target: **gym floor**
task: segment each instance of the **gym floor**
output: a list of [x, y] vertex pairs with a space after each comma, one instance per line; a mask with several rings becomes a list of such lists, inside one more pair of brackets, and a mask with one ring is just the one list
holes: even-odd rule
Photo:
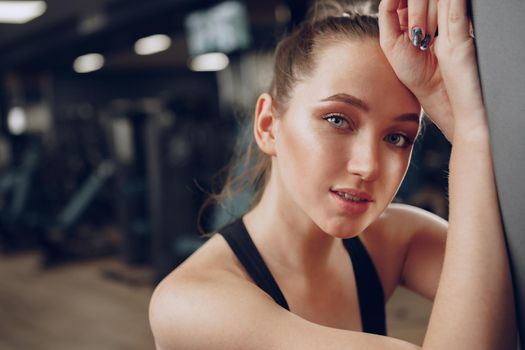
[[[74, 349], [83, 350], [154, 349], [152, 336], [149, 328], [147, 311], [149, 300], [153, 289], [147, 282], [152, 274], [145, 268], [131, 268], [119, 262], [118, 258], [106, 258], [64, 265], [47, 269], [40, 268], [40, 256], [35, 253], [25, 253], [0, 257], [0, 350], [27, 349], [51, 350]], [[402, 288], [398, 289], [387, 305], [387, 325], [389, 335], [398, 338], [421, 344], [427, 324], [432, 304], [428, 301]]]

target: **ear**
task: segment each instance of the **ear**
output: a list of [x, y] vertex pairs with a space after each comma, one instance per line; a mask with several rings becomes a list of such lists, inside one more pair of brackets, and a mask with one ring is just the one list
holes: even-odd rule
[[254, 133], [255, 139], [260, 149], [265, 153], [271, 156], [276, 155], [275, 148], [275, 135], [277, 120], [274, 113], [272, 97], [269, 94], [265, 93], [260, 95], [257, 101], [256, 105], [254, 125]]

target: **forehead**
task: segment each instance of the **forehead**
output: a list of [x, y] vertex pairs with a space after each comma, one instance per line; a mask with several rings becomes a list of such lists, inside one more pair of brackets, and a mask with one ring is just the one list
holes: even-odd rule
[[417, 112], [419, 108], [419, 103], [412, 93], [401, 83], [384, 55], [377, 39], [360, 39], [351, 41], [329, 43], [323, 47], [317, 55], [315, 68], [310, 76], [297, 85], [296, 94], [307, 96], [311, 99], [320, 100], [325, 97], [340, 93], [346, 93], [366, 101], [370, 106], [372, 112], [387, 113], [404, 113], [408, 111]]

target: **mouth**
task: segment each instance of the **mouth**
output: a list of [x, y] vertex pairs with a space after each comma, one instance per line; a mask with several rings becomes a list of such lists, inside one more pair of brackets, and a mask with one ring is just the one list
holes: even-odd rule
[[342, 199], [349, 202], [360, 203], [362, 203], [373, 202], [372, 198], [369, 194], [355, 190], [351, 189], [343, 189], [337, 190], [331, 189], [330, 191], [338, 196]]
[[335, 199], [335, 202], [341, 210], [350, 215], [359, 215], [363, 214], [371, 207], [373, 200], [371, 196], [366, 193], [359, 191], [351, 189], [330, 189], [331, 196]]

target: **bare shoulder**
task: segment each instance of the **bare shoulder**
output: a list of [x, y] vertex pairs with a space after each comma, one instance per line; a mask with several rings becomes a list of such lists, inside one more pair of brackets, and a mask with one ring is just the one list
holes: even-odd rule
[[265, 304], [266, 296], [254, 286], [230, 272], [220, 269], [214, 269], [214, 271], [192, 271], [186, 269], [173, 271], [156, 287], [150, 302], [150, 323], [158, 349], [215, 349], [214, 345], [231, 338], [236, 321], [243, 319], [237, 318], [239, 310], [239, 300], [249, 310], [257, 311], [258, 307]]
[[447, 221], [432, 213], [420, 208], [410, 205], [398, 203], [392, 203], [385, 210], [378, 219], [367, 228], [361, 236], [362, 240], [366, 247], [373, 261], [382, 282], [386, 301], [392, 295], [394, 291], [404, 278], [403, 274], [410, 247], [417, 236], [431, 236], [435, 239], [443, 239], [438, 237], [442, 237], [446, 233], [447, 225]]
[[399, 206], [398, 210], [400, 219], [408, 222], [408, 232], [405, 239], [405, 256], [402, 274], [400, 283], [409, 289], [422, 296], [430, 300], [434, 300], [437, 291], [445, 254], [447, 232], [448, 230], [448, 222], [440, 217], [427, 211], [417, 208], [409, 206]]
[[448, 225], [447, 221], [435, 214], [421, 208], [406, 204], [398, 203], [391, 203], [381, 215], [365, 232], [365, 239], [370, 241], [379, 240], [383, 241], [386, 239], [393, 243], [392, 240], [398, 241], [400, 245], [405, 245], [411, 238], [414, 233], [427, 229], [432, 228], [446, 229]]
[[150, 303], [149, 311], [150, 325], [153, 332], [157, 349], [214, 349], [213, 344], [229, 332], [227, 328], [231, 323], [225, 322], [228, 317], [236, 313], [236, 300], [243, 300], [249, 308], [256, 306], [259, 299], [264, 304], [265, 293], [259, 290], [242, 275], [242, 270], [237, 268], [235, 259], [228, 250], [226, 241], [220, 235], [215, 234], [180, 265], [160, 282], [153, 293]]
[[387, 210], [386, 220], [386, 224], [390, 229], [385, 231], [395, 239], [399, 240], [401, 245], [405, 247], [404, 249], [410, 249], [409, 245], [413, 244], [415, 240], [445, 240], [448, 227], [448, 222], [444, 219], [437, 215], [421, 208], [406, 204], [396, 203], [390, 205]]
[[[197, 252], [180, 269], [176, 269], [157, 286], [150, 301], [150, 322], [157, 350], [182, 349], [266, 349], [278, 349], [325, 350], [337, 348], [354, 349], [418, 349], [418, 347], [397, 339], [321, 326], [301, 318], [276, 304], [270, 296], [226, 265], [217, 267], [209, 265], [214, 260], [220, 265], [222, 251], [209, 248], [215, 244], [222, 245], [219, 237]], [[196, 269], [207, 265], [208, 270]]]
[[397, 223], [402, 224], [402, 223], [410, 229], [418, 229], [422, 226], [438, 224], [447, 226], [447, 221], [435, 214], [421, 208], [414, 206], [406, 204], [398, 203], [391, 203], [387, 209], [390, 219]]

